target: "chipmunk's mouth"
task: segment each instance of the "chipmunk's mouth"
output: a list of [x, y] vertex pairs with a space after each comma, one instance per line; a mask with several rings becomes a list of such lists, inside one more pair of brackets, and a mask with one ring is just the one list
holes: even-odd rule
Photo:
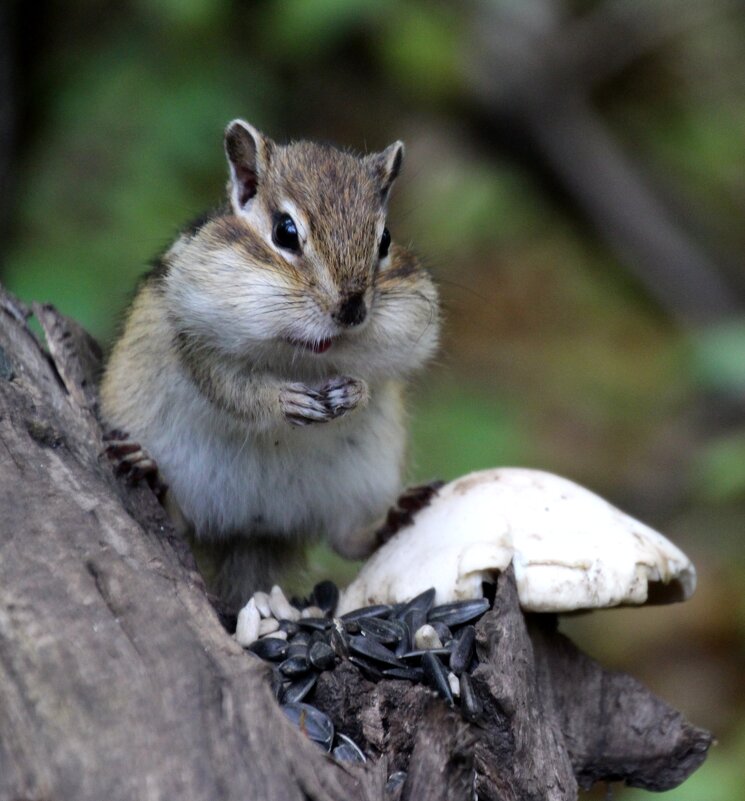
[[319, 340], [305, 341], [292, 338], [288, 340], [290, 344], [297, 347], [301, 347], [314, 353], [323, 353], [330, 349], [335, 340], [330, 338]]

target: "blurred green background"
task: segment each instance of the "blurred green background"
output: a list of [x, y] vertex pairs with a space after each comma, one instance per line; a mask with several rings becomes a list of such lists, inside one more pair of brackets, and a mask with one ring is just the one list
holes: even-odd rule
[[[253, 3], [234, 0], [41, 1], [33, 4], [9, 3], [0, 10], [1, 129], [0, 280], [24, 299], [50, 301], [109, 343], [139, 275], [181, 224], [220, 198], [226, 175], [221, 139], [224, 123], [241, 115], [276, 139], [321, 138], [365, 152], [402, 137], [409, 148], [389, 219], [393, 237], [414, 243], [440, 283], [446, 320], [441, 356], [412, 392], [412, 482], [501, 464], [546, 468], [581, 482], [667, 534], [692, 556], [701, 573], [695, 600], [676, 607], [605, 612], [565, 621], [562, 627], [604, 664], [631, 672], [719, 739], [704, 767], [668, 798], [721, 801], [745, 797], [745, 547], [745, 5], [735, 2], [540, 0], [473, 2], [410, 0], [291, 0]], [[641, 799], [642, 792], [614, 788], [615, 799]], [[316, 570], [328, 572], [329, 558], [316, 553]]]

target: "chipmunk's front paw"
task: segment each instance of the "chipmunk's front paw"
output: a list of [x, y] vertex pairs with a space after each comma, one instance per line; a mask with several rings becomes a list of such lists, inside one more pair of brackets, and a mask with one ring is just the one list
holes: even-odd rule
[[337, 417], [351, 410], [367, 403], [368, 391], [366, 383], [362, 380], [344, 376], [340, 376], [329, 380], [320, 390], [325, 399], [327, 407], [331, 410], [333, 417]]
[[130, 441], [128, 433], [118, 430], [113, 430], [104, 435], [106, 446], [105, 452], [114, 464], [115, 474], [120, 475], [125, 474], [132, 485], [145, 480], [160, 500], [167, 490], [167, 485], [161, 480], [157, 465], [144, 448], [138, 443]]
[[337, 377], [330, 380], [318, 389], [313, 389], [303, 384], [289, 384], [280, 391], [280, 406], [285, 419], [293, 425], [301, 426], [332, 421], [367, 401], [367, 386], [364, 381], [347, 377]]

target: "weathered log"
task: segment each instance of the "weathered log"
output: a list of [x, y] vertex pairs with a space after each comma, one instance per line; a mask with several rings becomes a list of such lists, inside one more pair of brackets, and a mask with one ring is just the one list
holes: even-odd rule
[[[81, 328], [49, 307], [33, 307], [47, 337], [48, 354], [27, 326], [28, 310], [0, 289], [0, 764], [0, 799], [224, 799], [377, 799], [469, 799], [476, 788], [481, 799], [572, 799], [579, 786], [610, 779], [659, 790], [679, 783], [702, 762], [711, 740], [629, 677], [606, 672], [555, 631], [550, 617], [522, 615], [510, 571], [499, 578], [494, 607], [476, 627], [480, 663], [472, 679], [485, 711], [477, 724], [468, 723], [425, 686], [401, 681], [369, 681], [349, 661], [320, 676], [312, 701], [369, 754], [366, 766], [337, 764], [289, 724], [273, 698], [265, 664], [242, 650], [220, 624], [187, 546], [175, 533], [151, 491], [117, 482], [105, 457], [96, 414], [95, 377], [99, 366], [96, 346]], [[386, 783], [390, 774], [406, 770], [405, 781]]]

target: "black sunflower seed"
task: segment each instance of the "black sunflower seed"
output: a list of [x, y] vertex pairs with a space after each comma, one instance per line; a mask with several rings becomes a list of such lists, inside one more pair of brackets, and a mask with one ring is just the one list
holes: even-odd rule
[[406, 780], [408, 774], [404, 771], [397, 771], [389, 776], [385, 789], [387, 795], [389, 796], [398, 797], [394, 795], [401, 790], [400, 789]]
[[279, 630], [283, 631], [287, 634], [288, 638], [292, 638], [298, 633], [299, 629], [298, 624], [294, 621], [284, 619], [279, 621]]
[[281, 661], [286, 658], [288, 650], [288, 643], [283, 639], [272, 637], [268, 637], [254, 641], [248, 646], [247, 650], [268, 661]]
[[293, 681], [283, 688], [282, 703], [296, 703], [302, 701], [314, 687], [318, 677], [318, 673], [311, 673]]
[[399, 643], [404, 635], [404, 630], [403, 625], [400, 621], [375, 618], [366, 618], [359, 621], [359, 626], [361, 631], [364, 635], [372, 637], [382, 644], [390, 645]]
[[449, 627], [440, 621], [435, 621], [429, 624], [434, 628], [443, 644], [444, 645], [448, 643], [453, 639], [453, 635]]
[[426, 623], [426, 616], [433, 604], [436, 592], [434, 586], [416, 596], [401, 606], [396, 615], [399, 619], [403, 619], [411, 610], [418, 610], [424, 613]]
[[339, 597], [339, 590], [336, 584], [328, 579], [315, 585], [311, 594], [311, 603], [317, 606], [327, 614], [332, 614], [337, 606]]
[[329, 631], [329, 641], [337, 656], [341, 658], [345, 658], [349, 656], [348, 637], [347, 633], [339, 630], [336, 626]]
[[383, 645], [375, 640], [364, 636], [355, 635], [350, 637], [349, 642], [350, 650], [359, 655], [371, 660], [395, 667], [399, 667], [403, 666], [393, 653]]
[[430, 654], [434, 656], [442, 657], [449, 659], [451, 652], [450, 648], [444, 648], [430, 649], [415, 649], [404, 654], [399, 658], [408, 665], [415, 664], [421, 661], [426, 654]]
[[297, 621], [299, 628], [314, 631], [326, 631], [333, 625], [333, 621], [328, 618], [308, 617], [306, 618], [301, 618]]
[[334, 729], [332, 721], [321, 711], [306, 703], [285, 703], [281, 708], [290, 721], [296, 726], [310, 739], [322, 746], [326, 751], [330, 751], [334, 736]]
[[353, 655], [349, 655], [349, 661], [361, 670], [364, 676], [372, 681], [377, 682], [383, 678], [383, 672], [371, 661], [361, 656]]
[[451, 627], [461, 625], [476, 619], [480, 617], [489, 607], [489, 602], [486, 598], [481, 598], [445, 604], [435, 607], [429, 611], [428, 622], [432, 623], [438, 621], [442, 622]]
[[422, 658], [422, 664], [425, 681], [428, 685], [434, 688], [437, 692], [450, 706], [454, 705], [452, 693], [447, 676], [447, 672], [442, 663], [431, 651], [427, 651]]
[[307, 645], [310, 643], [311, 637], [311, 632], [304, 630], [298, 630], [291, 638], [288, 633], [288, 637], [292, 643], [303, 643]]
[[459, 676], [470, 664], [474, 653], [475, 631], [473, 625], [468, 625], [461, 630], [454, 642], [450, 659], [450, 669]]
[[327, 670], [333, 668], [335, 664], [335, 651], [331, 646], [324, 642], [316, 642], [311, 647], [308, 654], [309, 661], [313, 666], [319, 670]]
[[386, 618], [390, 615], [392, 608], [390, 605], [372, 605], [354, 610], [343, 615], [340, 618], [344, 624], [356, 623], [362, 619], [375, 617], [380, 618]]
[[471, 678], [468, 673], [463, 672], [460, 677], [460, 692], [461, 708], [463, 716], [468, 720], [474, 722], [479, 720], [483, 713], [483, 706], [476, 694], [474, 690]]
[[403, 629], [403, 635], [400, 641], [395, 648], [395, 655], [400, 658], [403, 654], [412, 650], [413, 646], [413, 636], [406, 622], [404, 621], [400, 621]]
[[408, 667], [404, 668], [391, 668], [383, 670], [383, 675], [387, 678], [402, 679], [418, 683], [422, 683], [424, 680], [424, 672], [422, 668], [416, 667]]
[[307, 658], [309, 647], [308, 643], [293, 641], [287, 646], [287, 658], [300, 656], [301, 657]]
[[282, 662], [279, 666], [280, 671], [287, 677], [292, 679], [307, 674], [310, 669], [310, 666], [306, 657], [304, 656], [292, 656]]
[[362, 764], [367, 761], [365, 755], [356, 743], [352, 739], [341, 733], [337, 733], [336, 739], [337, 744], [332, 751], [332, 756], [340, 761], [353, 762]]

